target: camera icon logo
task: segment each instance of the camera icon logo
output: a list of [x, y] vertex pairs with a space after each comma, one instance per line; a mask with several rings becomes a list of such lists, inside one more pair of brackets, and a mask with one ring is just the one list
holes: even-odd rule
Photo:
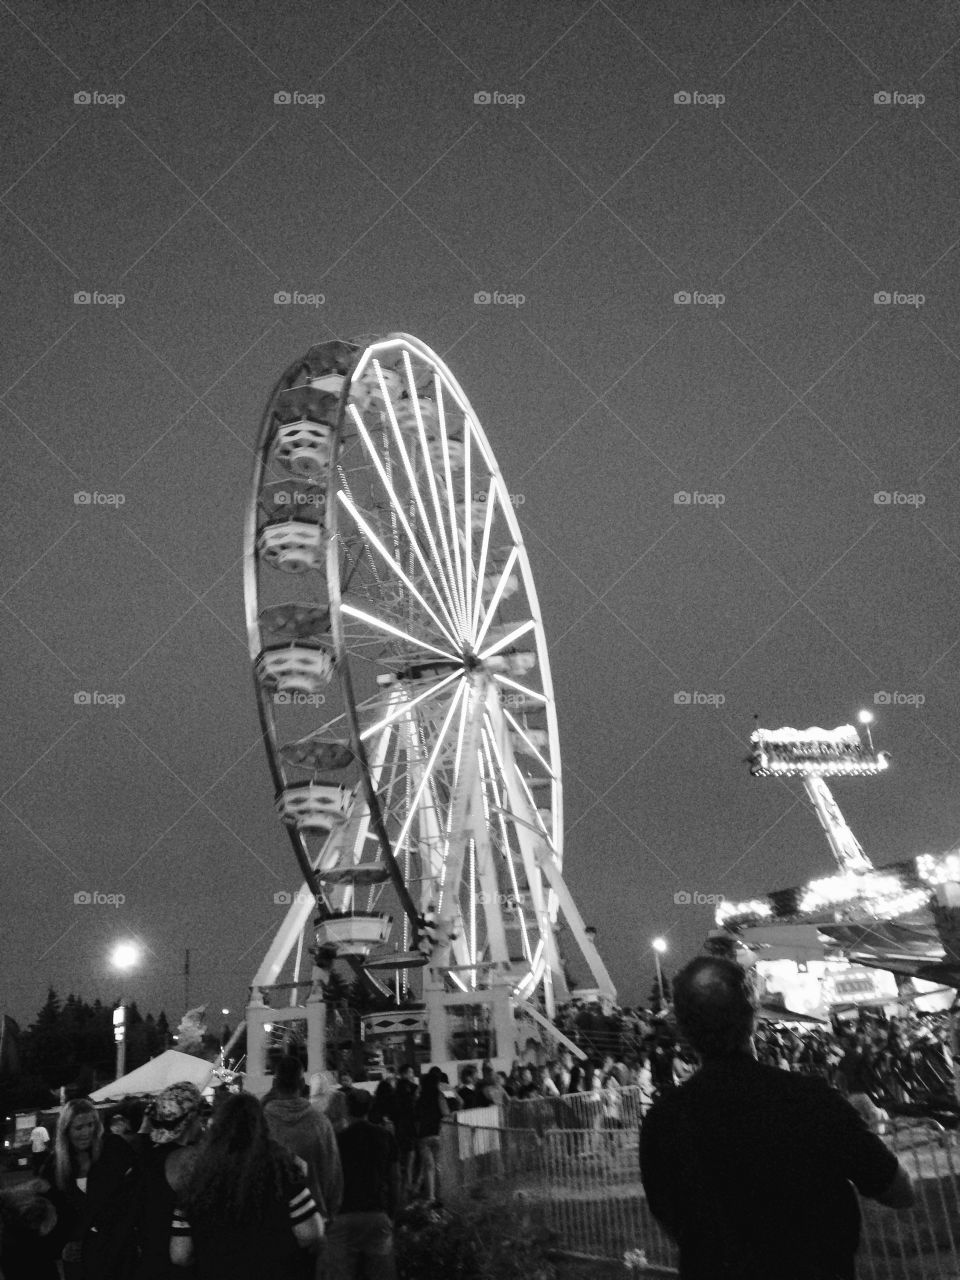
[[86, 91], [77, 91], [73, 97], [74, 104], [81, 105], [89, 105], [92, 100], [90, 92]]
[[73, 298], [74, 304], [89, 305], [91, 302], [91, 294], [87, 291], [78, 291], [74, 293]]
[[289, 105], [292, 101], [292, 96], [290, 92], [286, 91], [276, 91], [273, 97], [274, 103], [280, 105]]
[[73, 896], [74, 905], [89, 905], [92, 901], [92, 894], [88, 891], [77, 891]]
[[684, 691], [679, 691], [674, 693], [673, 700], [676, 705], [690, 705], [692, 700], [690, 692]]
[[75, 705], [91, 705], [91, 694], [86, 691], [78, 691], [74, 693], [73, 701]]
[[878, 691], [874, 696], [874, 701], [875, 705], [890, 705], [892, 701], [891, 694], [885, 691]]
[[683, 890], [678, 890], [673, 896], [673, 898], [675, 905], [688, 905], [692, 902], [692, 898], [690, 892]]
[[475, 105], [489, 105], [492, 101], [492, 94], [488, 91], [479, 91], [474, 94], [473, 100]]
[[274, 294], [274, 304], [289, 305], [292, 300], [291, 293], [284, 291], [279, 291]]
[[886, 91], [879, 91], [874, 94], [873, 98], [874, 104], [881, 105], [890, 105], [892, 101], [890, 92]]
[[679, 291], [674, 294], [674, 303], [684, 305], [691, 303], [691, 294], [687, 291]]
[[891, 304], [892, 300], [891, 294], [886, 291], [879, 291], [874, 293], [874, 303], [880, 305], [887, 305]]
[[679, 491], [674, 493], [673, 498], [673, 503], [676, 505], [690, 505], [691, 501], [691, 494], [687, 491]]
[[74, 493], [74, 501], [75, 505], [90, 505], [92, 500], [92, 496], [89, 492], [83, 491], [78, 491]]
[[292, 895], [287, 891], [279, 891], [274, 893], [273, 900], [275, 905], [290, 905], [292, 901]]
[[486, 305], [491, 303], [492, 299], [492, 295], [487, 291], [479, 291], [474, 294], [474, 304]]
[[689, 91], [679, 91], [674, 94], [673, 102], [677, 105], [689, 105], [693, 101]]
[[874, 505], [891, 505], [891, 493], [887, 491], [878, 491], [873, 496]]

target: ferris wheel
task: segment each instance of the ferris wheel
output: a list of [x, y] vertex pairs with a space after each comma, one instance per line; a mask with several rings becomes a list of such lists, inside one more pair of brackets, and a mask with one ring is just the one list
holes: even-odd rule
[[255, 986], [275, 984], [292, 955], [296, 981], [305, 951], [347, 959], [381, 989], [416, 997], [422, 968], [428, 963], [454, 993], [484, 988], [494, 973], [522, 1001], [541, 987], [550, 1014], [556, 989], [566, 992], [555, 937], [559, 909], [583, 928], [562, 879], [562, 784], [556, 713], [546, 644], [530, 567], [511, 499], [478, 418], [444, 361], [418, 339], [398, 333], [369, 343], [320, 343], [287, 369], [273, 391], [262, 424], [245, 534], [247, 627], [258, 705], [279, 816], [287, 828], [303, 881], [254, 980]]

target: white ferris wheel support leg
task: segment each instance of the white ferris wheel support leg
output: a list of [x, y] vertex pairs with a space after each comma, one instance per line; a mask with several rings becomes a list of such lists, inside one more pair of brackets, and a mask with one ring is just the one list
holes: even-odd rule
[[537, 920], [541, 946], [545, 947], [547, 962], [543, 977], [545, 1003], [549, 1018], [555, 1015], [554, 981], [565, 991], [565, 982], [554, 936], [553, 923], [555, 916], [548, 893], [544, 894], [536, 848], [546, 840], [538, 825], [538, 815], [519, 779], [512, 744], [499, 700], [490, 698], [488, 708], [492, 742], [499, 765], [511, 812], [517, 820], [515, 829], [525, 873], [532, 897], [534, 914]]
[[538, 856], [539, 864], [551, 887], [558, 897], [561, 909], [568, 922], [597, 985], [602, 995], [610, 999], [611, 1003], [616, 1003], [616, 991], [609, 974], [594, 944], [587, 934], [581, 915], [549, 850], [545, 848]]
[[509, 966], [509, 957], [499, 892], [499, 886], [483, 804], [481, 776], [478, 771], [474, 781], [474, 789], [470, 804], [471, 810], [471, 827], [475, 844], [478, 879], [482, 887], [483, 901], [490, 961]]
[[[468, 842], [473, 833], [467, 816], [479, 776], [477, 762], [480, 749], [484, 715], [490, 687], [481, 677], [475, 682], [471, 681], [465, 691], [464, 716], [458, 738], [454, 777], [454, 790], [448, 810], [448, 829], [444, 842], [445, 853], [438, 890], [438, 921], [447, 937], [451, 937], [457, 928], [461, 885]], [[440, 967], [449, 964], [451, 945], [447, 943], [439, 946], [432, 961]], [[467, 944], [467, 964], [476, 962], [477, 957], [470, 956]], [[471, 881], [470, 892], [475, 892], [475, 886]]]

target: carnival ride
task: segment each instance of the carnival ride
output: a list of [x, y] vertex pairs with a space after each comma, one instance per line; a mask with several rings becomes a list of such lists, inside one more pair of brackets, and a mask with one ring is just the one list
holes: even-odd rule
[[374, 1020], [379, 1034], [426, 1032], [432, 1061], [444, 1064], [469, 1055], [507, 1062], [515, 1055], [518, 1013], [550, 1035], [556, 998], [567, 995], [555, 934], [562, 911], [599, 989], [612, 1000], [613, 986], [562, 877], [562, 785], [556, 713], [545, 638], [530, 565], [511, 499], [481, 425], [453, 375], [436, 354], [414, 337], [397, 334], [369, 342], [329, 342], [314, 346], [283, 373], [270, 397], [260, 430], [245, 532], [245, 592], [249, 647], [261, 725], [279, 814], [288, 832], [302, 881], [253, 981], [247, 1015], [249, 1088], [265, 1087], [266, 1029], [311, 1012], [307, 1037], [311, 1067], [324, 1066], [323, 988], [335, 960], [344, 960], [397, 1009]]
[[[737, 934], [770, 964], [779, 963], [795, 966], [794, 996], [798, 1002], [806, 987], [806, 1011], [849, 1005], [892, 1002], [899, 998], [896, 981], [881, 974], [873, 981], [868, 970], [919, 980], [923, 987], [960, 987], [960, 929], [954, 929], [952, 910], [960, 905], [960, 850], [940, 855], [925, 854], [877, 869], [847, 823], [828, 786], [826, 778], [878, 775], [889, 767], [889, 755], [874, 750], [871, 735], [865, 747], [855, 726], [845, 725], [835, 730], [757, 729], [751, 737], [750, 769], [754, 776], [801, 777], [837, 864], [837, 874], [742, 902], [722, 902], [717, 911], [717, 924]], [[948, 934], [952, 927], [958, 935], [952, 942]]]

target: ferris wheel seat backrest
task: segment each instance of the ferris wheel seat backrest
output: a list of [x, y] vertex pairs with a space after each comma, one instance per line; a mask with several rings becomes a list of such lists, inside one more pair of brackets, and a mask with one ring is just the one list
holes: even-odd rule
[[339, 403], [338, 395], [331, 390], [309, 385], [301, 385], [283, 392], [277, 397], [276, 406], [279, 421], [283, 424], [306, 421], [336, 426]]

